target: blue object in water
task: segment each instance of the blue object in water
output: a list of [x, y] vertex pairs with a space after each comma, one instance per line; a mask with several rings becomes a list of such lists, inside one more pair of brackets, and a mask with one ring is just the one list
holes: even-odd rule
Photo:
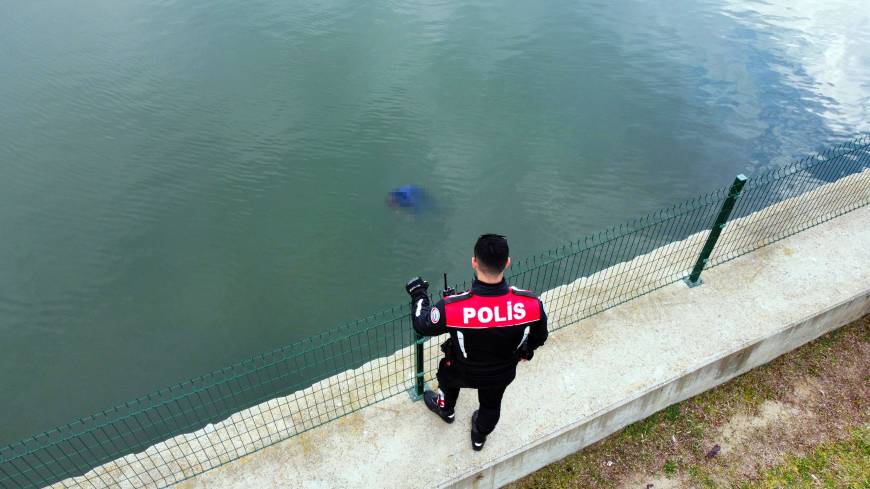
[[416, 209], [421, 203], [423, 195], [423, 191], [420, 187], [413, 185], [404, 185], [392, 190], [389, 194], [389, 204], [395, 207], [412, 208]]

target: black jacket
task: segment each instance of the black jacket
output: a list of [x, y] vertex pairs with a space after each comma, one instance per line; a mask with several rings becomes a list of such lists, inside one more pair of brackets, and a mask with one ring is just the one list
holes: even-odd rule
[[530, 359], [534, 350], [544, 344], [548, 336], [546, 315], [542, 302], [531, 292], [511, 287], [504, 280], [498, 284], [487, 284], [474, 279], [471, 289], [463, 293], [444, 298], [432, 306], [427, 295], [420, 293], [412, 298], [412, 320], [414, 329], [421, 335], [434, 336], [450, 333], [448, 356], [439, 368], [439, 381], [446, 373], [457, 380], [456, 385], [475, 388], [509, 384], [514, 379], [517, 362], [522, 358]]

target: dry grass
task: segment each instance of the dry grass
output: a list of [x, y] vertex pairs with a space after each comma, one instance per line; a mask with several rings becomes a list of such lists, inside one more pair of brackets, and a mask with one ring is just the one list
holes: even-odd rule
[[739, 487], [749, 489], [838, 487], [861, 489], [870, 487], [870, 428], [862, 427], [854, 430], [848, 438], [840, 441], [821, 444], [806, 455], [802, 456], [789, 455], [784, 462], [767, 470], [758, 481], [744, 483]]
[[[599, 488], [632, 487], [661, 489], [671, 487], [790, 487], [778, 484], [776, 467], [782, 467], [782, 474], [792, 473], [805, 460], [850, 460], [854, 466], [851, 473], [866, 474], [870, 457], [866, 453], [866, 430], [870, 415], [870, 315], [860, 319], [714, 389], [681, 403], [673, 405], [591, 446], [510, 485], [512, 489], [547, 488]], [[835, 478], [824, 487], [851, 487], [870, 488], [867, 482], [856, 486]], [[838, 449], [861, 448], [863, 439], [864, 456], [839, 453]], [[710, 454], [716, 444], [722, 449], [715, 455]]]

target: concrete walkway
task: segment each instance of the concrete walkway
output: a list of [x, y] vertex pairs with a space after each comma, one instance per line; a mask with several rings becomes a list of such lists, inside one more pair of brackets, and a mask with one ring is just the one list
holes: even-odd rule
[[354, 487], [401, 488], [449, 486], [496, 487], [589, 444], [650, 413], [716, 385], [867, 312], [870, 285], [870, 207], [865, 207], [705, 272], [703, 286], [690, 289], [680, 282], [556, 332], [530, 363], [520, 365], [518, 378], [507, 390], [501, 422], [481, 453], [470, 450], [469, 418], [477, 403], [474, 391], [462, 392], [457, 408], [457, 422], [448, 426], [427, 411], [422, 403], [411, 403], [407, 396], [397, 396], [213, 470], [177, 485], [185, 488]]

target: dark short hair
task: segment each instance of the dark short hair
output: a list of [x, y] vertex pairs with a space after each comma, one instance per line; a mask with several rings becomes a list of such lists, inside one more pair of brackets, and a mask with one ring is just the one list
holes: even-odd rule
[[506, 266], [509, 255], [509, 249], [507, 241], [504, 236], [495, 234], [483, 234], [478, 239], [474, 247], [474, 255], [483, 271], [490, 274], [497, 274], [503, 272]]

